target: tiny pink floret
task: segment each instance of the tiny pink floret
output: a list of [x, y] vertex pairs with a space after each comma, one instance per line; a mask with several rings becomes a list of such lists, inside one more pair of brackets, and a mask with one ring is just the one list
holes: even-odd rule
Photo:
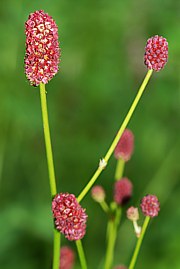
[[47, 84], [53, 77], [58, 71], [58, 67], [60, 54], [60, 51], [58, 39], [58, 28], [54, 20], [46, 13], [42, 10], [40, 10], [30, 14], [28, 19], [25, 24], [26, 44], [26, 50], [24, 62], [25, 64], [25, 72], [27, 78], [33, 86], [37, 86], [41, 83]]
[[127, 203], [128, 202], [132, 195], [133, 186], [131, 182], [128, 178], [123, 178], [115, 182], [114, 189], [114, 201], [119, 205], [123, 205]]
[[72, 269], [74, 265], [75, 256], [74, 252], [71, 248], [67, 246], [63, 246], [62, 248], [61, 246], [60, 257], [60, 265], [59, 269]]
[[83, 238], [86, 232], [86, 227], [87, 215], [85, 211], [78, 202], [76, 198], [73, 194], [65, 193], [60, 193], [55, 196], [52, 202], [52, 210], [55, 221], [55, 223], [56, 229], [63, 233], [68, 240], [78, 240]]
[[154, 195], [149, 195], [151, 194], [144, 196], [141, 202], [141, 206], [140, 204], [143, 214], [146, 216], [148, 216], [152, 218], [158, 216], [158, 214], [160, 210], [160, 204], [157, 197]]
[[144, 62], [148, 69], [152, 69], [156, 71], [160, 71], [164, 67], [167, 62], [168, 58], [168, 44], [167, 39], [161, 36], [155, 35], [147, 40], [147, 43], [145, 49]]
[[134, 136], [131, 130], [127, 129], [125, 129], [114, 151], [114, 155], [116, 159], [118, 159], [122, 158], [125, 162], [129, 161], [133, 153], [134, 147]]

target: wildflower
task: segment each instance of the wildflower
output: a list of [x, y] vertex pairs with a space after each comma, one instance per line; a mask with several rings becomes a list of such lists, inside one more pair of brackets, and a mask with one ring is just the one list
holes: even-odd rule
[[61, 246], [60, 257], [60, 265], [59, 269], [72, 269], [74, 264], [74, 261], [75, 257], [74, 252], [71, 248], [67, 246], [63, 246], [62, 248]]
[[152, 218], [159, 215], [158, 214], [158, 213], [160, 209], [160, 204], [157, 197], [154, 195], [149, 195], [151, 194], [144, 196], [141, 202], [141, 206], [140, 204], [143, 214], [146, 216], [148, 216]]
[[122, 158], [125, 162], [129, 161], [133, 153], [134, 147], [134, 136], [131, 130], [127, 129], [126, 128], [122, 135], [115, 149], [114, 154], [115, 158], [118, 159]]
[[30, 81], [31, 85], [37, 86], [41, 83], [47, 84], [58, 71], [58, 68], [60, 53], [58, 38], [58, 28], [54, 20], [46, 13], [42, 10], [40, 10], [30, 14], [28, 19], [25, 24], [26, 44], [26, 50], [24, 62], [25, 62], [25, 71], [27, 79]]
[[104, 201], [105, 197], [105, 192], [102, 186], [98, 185], [97, 185], [93, 187], [91, 191], [91, 195], [94, 200], [99, 203], [102, 203], [100, 202]]
[[131, 182], [128, 178], [123, 178], [115, 182], [114, 189], [114, 201], [119, 205], [123, 205], [127, 202], [128, 202], [132, 195], [132, 192], [133, 186]]
[[166, 39], [161, 36], [155, 35], [147, 40], [147, 43], [145, 49], [144, 62], [148, 69], [152, 69], [156, 71], [160, 71], [165, 65], [167, 63], [168, 57], [168, 43]]
[[56, 229], [63, 233], [68, 240], [78, 240], [83, 238], [86, 232], [86, 226], [87, 216], [85, 212], [85, 209], [83, 209], [76, 199], [76, 198], [73, 194], [65, 193], [60, 193], [55, 196], [52, 202], [52, 210], [55, 221], [55, 223]]

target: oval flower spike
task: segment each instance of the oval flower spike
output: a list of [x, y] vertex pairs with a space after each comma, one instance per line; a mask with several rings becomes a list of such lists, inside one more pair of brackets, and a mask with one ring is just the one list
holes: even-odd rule
[[40, 10], [30, 14], [28, 19], [25, 24], [26, 44], [26, 50], [24, 62], [25, 64], [25, 73], [27, 78], [32, 86], [37, 86], [41, 83], [47, 84], [53, 77], [58, 71], [58, 67], [60, 54], [60, 51], [58, 39], [58, 28], [54, 20], [46, 13], [42, 10]]
[[76, 198], [73, 194], [65, 193], [60, 193], [55, 196], [52, 202], [52, 210], [55, 221], [55, 225], [57, 230], [64, 234], [67, 239], [71, 241], [74, 240], [78, 240], [83, 238], [86, 232], [86, 225], [87, 217], [88, 217], [85, 211], [78, 202]]
[[145, 49], [144, 62], [148, 69], [152, 69], [156, 71], [160, 71], [164, 67], [167, 62], [168, 58], [168, 43], [166, 39], [161, 36], [155, 35], [147, 40], [147, 43]]

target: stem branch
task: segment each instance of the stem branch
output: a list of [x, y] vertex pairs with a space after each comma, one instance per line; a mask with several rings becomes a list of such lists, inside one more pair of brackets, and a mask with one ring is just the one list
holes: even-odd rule
[[[113, 152], [121, 136], [129, 122], [141, 97], [151, 76], [153, 72], [152, 68], [150, 71], [149, 69], [142, 83], [134, 100], [123, 122], [118, 132], [111, 145], [104, 158], [104, 161], [107, 163]], [[101, 173], [103, 169], [103, 168], [99, 166], [90, 180], [83, 190], [82, 190], [77, 199], [79, 203], [81, 201], [88, 192], [97, 179]]]

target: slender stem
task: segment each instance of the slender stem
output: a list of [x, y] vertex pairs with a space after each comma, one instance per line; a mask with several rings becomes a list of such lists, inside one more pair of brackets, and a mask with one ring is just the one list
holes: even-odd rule
[[80, 261], [81, 265], [81, 268], [83, 269], [87, 269], [87, 265], [85, 256], [82, 244], [82, 241], [81, 240], [77, 240], [76, 243], [76, 245]]
[[115, 180], [118, 180], [122, 178], [124, 170], [125, 162], [122, 158], [121, 158], [117, 160], [117, 162], [115, 174]]
[[88, 183], [82, 191], [77, 198], [78, 202], [80, 202], [88, 192], [92, 186], [93, 185], [100, 174], [102, 170], [102, 168], [98, 167], [98, 168]]
[[[107, 163], [113, 152], [121, 136], [129, 122], [138, 103], [152, 74], [153, 72], [153, 70], [148, 70], [148, 71], [142, 83], [134, 100], [123, 122], [118, 132], [111, 145], [104, 158], [104, 161]], [[97, 179], [98, 177], [101, 173], [103, 169], [103, 168], [99, 166], [90, 180], [83, 190], [82, 190], [77, 199], [79, 203], [84, 197], [90, 189]]]
[[142, 242], [143, 238], [147, 228], [148, 224], [150, 220], [150, 217], [148, 216], [147, 215], [144, 221], [141, 233], [139, 238], [138, 238], [134, 252], [129, 266], [129, 269], [133, 269], [135, 265], [139, 252]]
[[103, 209], [105, 213], [109, 213], [110, 210], [108, 204], [107, 205], [106, 201], [102, 201], [100, 204], [101, 208]]
[[53, 269], [59, 269], [60, 257], [60, 249], [61, 235], [59, 231], [57, 231], [54, 227], [54, 242], [53, 247], [54, 251], [53, 256]]
[[[56, 184], [54, 168], [53, 157], [51, 142], [50, 132], [49, 125], [48, 114], [46, 96], [45, 85], [42, 83], [40, 83], [40, 94], [41, 102], [42, 116], [43, 122], [44, 134], [46, 150], [47, 161], [49, 174], [49, 178], [51, 195], [52, 198], [56, 195], [57, 191]], [[60, 257], [60, 232], [58, 232], [54, 227], [54, 240], [53, 259], [53, 269], [59, 269]]]
[[114, 221], [111, 219], [110, 218], [108, 225], [108, 239], [106, 253], [105, 260], [105, 264], [104, 269], [110, 269], [112, 264], [113, 258], [113, 252], [115, 240], [114, 227]]
[[49, 124], [47, 107], [46, 94], [45, 88], [45, 84], [41, 83], [40, 84], [40, 94], [41, 100], [42, 116], [43, 120], [44, 134], [46, 150], [47, 159], [49, 175], [50, 184], [51, 196], [53, 197], [57, 193], [55, 176], [54, 167], [52, 150], [50, 134]]
[[118, 207], [116, 209], [115, 217], [114, 219], [110, 219], [108, 223], [107, 230], [108, 241], [107, 246], [106, 252], [105, 263], [104, 269], [110, 269], [112, 265], [114, 256], [114, 249], [117, 235], [117, 231], [118, 227], [121, 217], [121, 209], [122, 208]]

